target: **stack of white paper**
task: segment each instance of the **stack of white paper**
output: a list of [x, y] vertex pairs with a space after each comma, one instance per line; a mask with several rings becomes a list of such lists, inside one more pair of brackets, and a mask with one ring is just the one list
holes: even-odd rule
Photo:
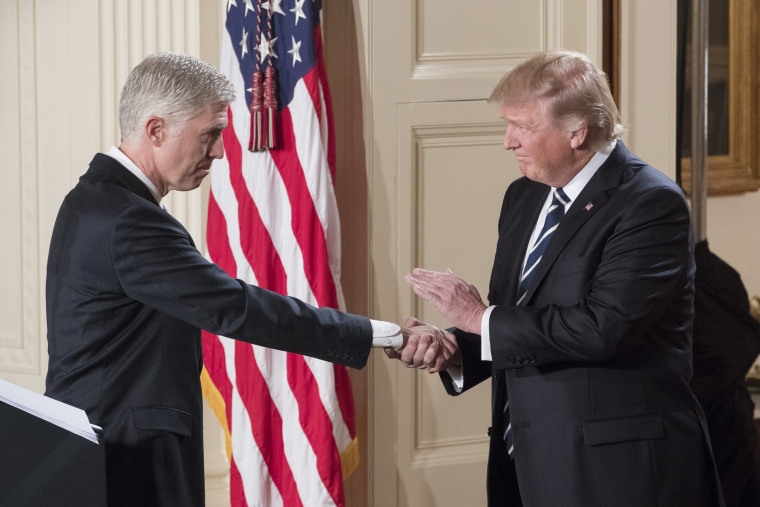
[[47, 421], [98, 444], [98, 438], [89, 422], [85, 412], [80, 409], [45, 396], [0, 379], [0, 402], [4, 402], [28, 413]]

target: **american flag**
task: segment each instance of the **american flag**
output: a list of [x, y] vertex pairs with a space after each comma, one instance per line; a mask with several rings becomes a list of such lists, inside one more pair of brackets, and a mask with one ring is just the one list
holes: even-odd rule
[[[220, 67], [237, 89], [237, 99], [228, 109], [229, 125], [223, 136], [226, 155], [212, 167], [208, 214], [207, 249], [209, 258], [235, 277], [282, 294], [292, 295], [316, 306], [344, 307], [340, 283], [340, 231], [334, 188], [334, 147], [330, 99], [322, 55], [319, 0], [228, 0]], [[344, 505], [343, 480], [358, 465], [358, 445], [355, 434], [353, 400], [346, 368], [306, 357], [246, 344], [203, 332], [204, 370], [202, 374], [203, 392], [224, 428], [230, 465], [231, 505]], [[257, 54], [261, 71], [271, 63], [275, 67], [279, 110], [276, 116], [277, 148], [256, 152], [248, 151], [251, 132], [252, 77], [257, 69]]]

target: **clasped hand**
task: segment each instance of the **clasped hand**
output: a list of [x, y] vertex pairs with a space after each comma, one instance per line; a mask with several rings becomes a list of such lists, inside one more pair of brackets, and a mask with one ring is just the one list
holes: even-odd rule
[[[463, 331], [480, 334], [482, 317], [487, 308], [483, 302], [476, 288], [449, 270], [445, 272], [437, 272], [417, 268], [404, 278], [412, 286], [415, 293], [435, 306], [450, 322]], [[397, 350], [385, 348], [386, 355], [391, 358], [399, 359], [409, 368], [427, 369], [431, 374], [443, 371], [451, 365], [461, 364], [461, 353], [454, 335], [438, 328], [421, 322], [410, 316], [405, 323], [403, 348]]]
[[404, 335], [404, 345], [401, 349], [385, 348], [384, 351], [389, 358], [398, 359], [408, 368], [427, 369], [429, 373], [437, 373], [446, 369], [458, 355], [458, 347], [454, 335], [435, 326], [429, 325], [419, 321], [413, 317], [408, 317], [405, 322], [405, 326], [402, 330]]

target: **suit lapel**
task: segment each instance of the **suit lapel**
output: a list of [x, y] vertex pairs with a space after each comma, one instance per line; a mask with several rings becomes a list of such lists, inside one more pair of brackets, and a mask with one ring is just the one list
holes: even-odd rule
[[[525, 302], [529, 303], [535, 291], [564, 248], [588, 219], [600, 210], [607, 203], [610, 193], [619, 186], [622, 174], [626, 167], [626, 163], [629, 157], [629, 153], [621, 140], [606, 161], [597, 171], [575, 200], [555, 231], [536, 269], [531, 284], [527, 291]], [[530, 231], [530, 225], [526, 226]]]
[[533, 182], [526, 181], [527, 187], [516, 192], [520, 198], [519, 202], [515, 203], [515, 211], [510, 213], [502, 213], [502, 219], [509, 222], [505, 225], [501, 225], [497, 250], [491, 282], [491, 292], [489, 299], [492, 304], [515, 305], [522, 268], [522, 264], [533, 229], [549, 191], [549, 187]]

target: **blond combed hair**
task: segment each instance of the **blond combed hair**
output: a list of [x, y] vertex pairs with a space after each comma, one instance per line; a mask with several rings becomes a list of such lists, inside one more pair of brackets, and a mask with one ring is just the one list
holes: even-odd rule
[[585, 55], [570, 50], [554, 50], [540, 53], [510, 70], [499, 82], [487, 101], [505, 106], [523, 105], [535, 102], [542, 103], [556, 127], [570, 132], [584, 126], [588, 127], [587, 143], [592, 149], [599, 151], [626, 132], [621, 122], [620, 114], [612, 96], [606, 74]]

